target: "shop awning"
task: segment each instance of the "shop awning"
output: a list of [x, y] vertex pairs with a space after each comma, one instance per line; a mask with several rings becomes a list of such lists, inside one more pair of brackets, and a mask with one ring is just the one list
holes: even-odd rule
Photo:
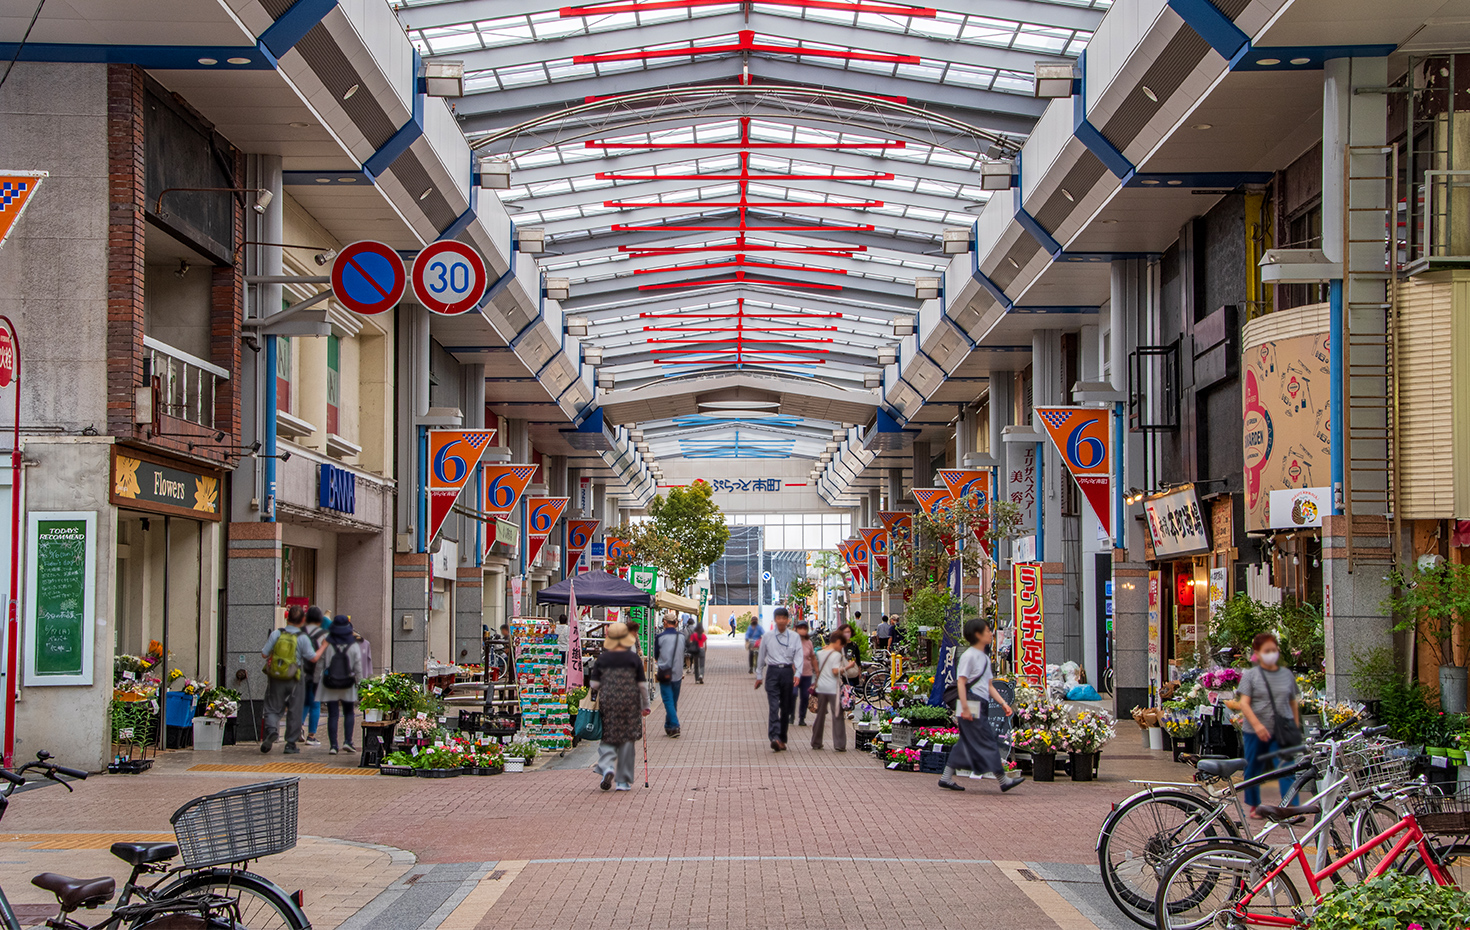
[[660, 591], [655, 594], [654, 603], [657, 608], [664, 609], [672, 609], [696, 616], [699, 612], [699, 603], [693, 599], [672, 592]]
[[648, 593], [607, 572], [599, 571], [590, 571], [564, 580], [538, 592], [536, 596], [537, 604], [568, 604], [572, 581], [575, 580], [578, 607], [649, 607], [651, 598]]

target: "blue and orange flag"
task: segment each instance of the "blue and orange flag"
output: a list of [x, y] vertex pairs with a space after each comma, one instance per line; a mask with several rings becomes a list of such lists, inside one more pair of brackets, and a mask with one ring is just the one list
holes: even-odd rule
[[44, 171], [0, 171], [0, 247], [4, 244], [43, 179], [50, 175]]
[[447, 429], [428, 431], [428, 448], [429, 466], [425, 484], [429, 500], [429, 519], [425, 541], [430, 542], [436, 537], [458, 497], [496, 434], [496, 429]]
[[1105, 531], [1111, 536], [1113, 512], [1112, 499], [1112, 412], [1104, 408], [1070, 407], [1036, 407], [1035, 412], [1047, 431], [1064, 463], [1075, 479]]
[[569, 502], [569, 497], [527, 498], [527, 533], [529, 541], [529, 548], [527, 554], [527, 565], [534, 561]]

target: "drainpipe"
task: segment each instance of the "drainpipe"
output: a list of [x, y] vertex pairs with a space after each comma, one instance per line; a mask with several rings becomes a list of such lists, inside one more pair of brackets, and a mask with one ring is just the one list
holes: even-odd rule
[[[278, 336], [268, 334], [265, 338], [266, 369], [262, 443], [264, 448], [263, 471], [262, 520], [276, 523], [277, 474], [277, 362]], [[283, 195], [280, 156], [260, 156], [261, 186], [274, 194], [262, 223], [265, 242], [283, 242]], [[282, 304], [282, 287], [278, 285], [263, 285], [259, 290], [259, 305], [255, 310], [262, 317], [280, 311]], [[280, 276], [284, 274], [282, 248], [275, 246], [262, 247], [260, 274]]]

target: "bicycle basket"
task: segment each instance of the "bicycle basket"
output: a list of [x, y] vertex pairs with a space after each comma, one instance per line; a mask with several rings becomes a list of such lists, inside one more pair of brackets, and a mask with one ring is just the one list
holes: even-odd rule
[[1384, 740], [1344, 752], [1341, 760], [1352, 781], [1353, 790], [1361, 790], [1386, 785], [1399, 786], [1409, 782], [1414, 757], [1400, 741]]
[[1470, 835], [1470, 799], [1457, 797], [1433, 796], [1411, 797], [1407, 804], [1425, 833], [1460, 835]]
[[289, 850], [297, 844], [298, 778], [289, 778], [229, 789], [190, 801], [174, 813], [171, 819], [185, 865], [194, 868], [244, 862]]

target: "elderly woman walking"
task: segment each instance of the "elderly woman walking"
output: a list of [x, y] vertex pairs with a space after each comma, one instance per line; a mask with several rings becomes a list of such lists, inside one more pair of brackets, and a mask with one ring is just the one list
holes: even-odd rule
[[650, 714], [649, 691], [642, 661], [634, 650], [636, 639], [626, 624], [619, 622], [607, 626], [604, 647], [591, 669], [589, 677], [591, 695], [596, 699], [602, 717], [603, 731], [598, 760], [592, 769], [601, 776], [601, 789], [606, 791], [615, 786], [618, 791], [630, 791], [635, 774], [635, 745], [643, 734], [642, 718]]

